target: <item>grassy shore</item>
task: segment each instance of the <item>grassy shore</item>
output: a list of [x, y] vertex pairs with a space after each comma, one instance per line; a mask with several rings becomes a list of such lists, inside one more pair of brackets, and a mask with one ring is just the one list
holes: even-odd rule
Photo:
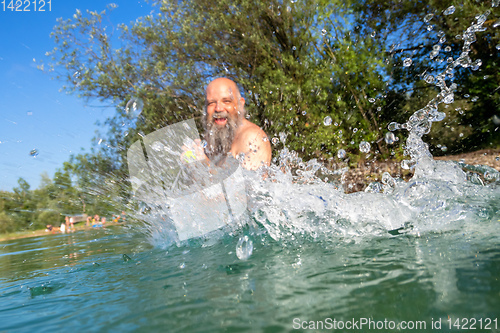
[[[0, 234], [0, 242], [8, 240], [42, 236], [49, 235], [61, 234], [61, 231], [47, 231], [44, 229], [39, 229], [41, 230], [20, 231], [4, 234]], [[80, 225], [75, 225], [74, 231], [68, 232], [66, 233], [70, 234], [68, 233], [84, 230], [89, 230], [93, 228], [85, 225], [84, 223]], [[105, 226], [107, 227], [112, 226], [124, 225], [124, 223], [107, 222]]]

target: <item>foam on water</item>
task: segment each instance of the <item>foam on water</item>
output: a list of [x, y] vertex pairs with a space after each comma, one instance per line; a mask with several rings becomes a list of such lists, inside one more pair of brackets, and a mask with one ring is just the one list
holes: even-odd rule
[[[251, 229], [245, 228], [245, 232], [265, 234], [284, 244], [292, 242], [299, 237], [318, 239], [332, 239], [350, 242], [360, 238], [401, 233], [412, 233], [418, 235], [422, 232], [456, 230], [467, 224], [475, 225], [481, 221], [491, 221], [499, 218], [500, 204], [500, 173], [491, 168], [483, 166], [472, 166], [453, 162], [435, 161], [422, 137], [430, 131], [433, 122], [443, 120], [446, 115], [437, 109], [440, 103], [451, 104], [454, 99], [453, 93], [456, 88], [454, 83], [447, 85], [446, 78], [457, 67], [472, 67], [481, 62], [472, 62], [469, 56], [470, 46], [476, 39], [475, 32], [484, 31], [483, 24], [490, 12], [485, 12], [463, 34], [464, 45], [460, 57], [449, 61], [447, 67], [432, 80], [423, 78], [429, 83], [434, 83], [441, 92], [422, 109], [417, 110], [405, 124], [390, 123], [389, 130], [405, 129], [409, 132], [405, 147], [405, 154], [411, 159], [403, 161], [402, 168], [414, 169], [414, 177], [407, 182], [393, 178], [387, 173], [383, 175], [381, 183], [371, 183], [364, 192], [346, 194], [342, 189], [343, 175], [346, 170], [329, 171], [319, 162], [315, 160], [304, 162], [297, 153], [284, 148], [272, 165], [261, 173], [247, 171], [243, 172], [247, 187], [248, 205], [246, 213], [226, 227], [199, 238], [203, 247], [212, 244], [225, 235], [234, 236], [240, 234], [243, 226], [248, 225]], [[153, 244], [162, 247], [168, 247], [174, 244], [179, 246], [188, 243], [179, 241], [173, 223], [169, 203], [159, 202], [147, 208], [147, 213], [137, 217], [146, 222], [146, 228]], [[237, 250], [245, 260], [251, 253], [249, 240], [243, 236], [244, 244], [239, 244]], [[359, 149], [366, 153], [370, 150], [369, 143], [363, 142]], [[332, 123], [328, 116], [325, 120], [326, 127]], [[281, 141], [285, 143], [286, 134], [281, 134]], [[339, 158], [344, 157], [345, 152], [339, 150]], [[213, 207], [205, 207], [208, 213]], [[453, 14], [449, 7], [447, 15]], [[389, 131], [389, 139], [393, 137]]]

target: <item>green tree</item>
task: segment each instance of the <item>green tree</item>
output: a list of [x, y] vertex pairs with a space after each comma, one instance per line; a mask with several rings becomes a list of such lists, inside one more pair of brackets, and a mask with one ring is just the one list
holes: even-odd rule
[[[121, 172], [120, 177], [126, 174], [123, 163], [128, 146], [138, 138], [138, 133], [146, 133], [184, 119], [202, 116], [204, 97], [203, 87], [210, 79], [219, 76], [227, 76], [235, 79], [245, 91], [250, 117], [273, 137], [282, 132], [289, 133], [286, 144], [304, 156], [325, 158], [334, 155], [338, 149], [348, 147], [355, 153], [360, 140], [375, 142], [382, 135], [375, 105], [368, 101], [382, 94], [384, 84], [382, 75], [384, 64], [377, 55], [380, 49], [371, 38], [362, 35], [351, 26], [353, 11], [341, 1], [327, 1], [317, 0], [312, 2], [243, 0], [233, 1], [194, 0], [186, 2], [168, 1], [153, 1], [152, 6], [156, 8], [156, 14], [139, 19], [129, 25], [119, 25], [121, 48], [114, 48], [111, 43], [115, 37], [110, 35], [103, 22], [107, 19], [108, 12], [77, 12], [72, 19], [60, 20], [53, 33], [57, 47], [51, 52], [54, 70], [64, 69], [58, 76], [66, 81], [66, 89], [85, 98], [93, 98], [118, 104], [116, 116], [106, 122], [108, 130], [99, 153]], [[131, 121], [124, 104], [133, 97], [140, 97], [145, 103], [139, 120]], [[324, 126], [326, 116], [332, 119], [332, 126]]]
[[[372, 32], [387, 46], [387, 61], [393, 65], [386, 68], [391, 69], [387, 74], [392, 78], [389, 89], [403, 93], [412, 93], [401, 109], [409, 115], [427, 104], [432, 95], [437, 93], [437, 89], [431, 82], [436, 74], [442, 71], [448, 63], [448, 58], [459, 59], [463, 51], [464, 39], [474, 39], [468, 56], [462, 58], [463, 67], [457, 67], [454, 72], [454, 76], [447, 78], [448, 82], [455, 82], [458, 86], [455, 96], [455, 102], [448, 107], [441, 106], [448, 115], [443, 123], [435, 124], [428, 139], [434, 146], [443, 144], [449, 147], [448, 152], [458, 152], [499, 145], [500, 141], [498, 134], [499, 124], [494, 122], [494, 116], [500, 114], [500, 89], [497, 89], [500, 76], [498, 69], [500, 54], [496, 48], [500, 42], [500, 30], [493, 28], [500, 14], [500, 8], [491, 1], [452, 1], [444, 2], [435, 0], [425, 1], [388, 1], [372, 0], [361, 3], [354, 0], [354, 8], [359, 14], [357, 20], [360, 27], [366, 34]], [[479, 20], [484, 21], [482, 30], [473, 34], [467, 29]], [[402, 66], [405, 59], [412, 59], [411, 67]], [[444, 153], [437, 149], [435, 153]]]

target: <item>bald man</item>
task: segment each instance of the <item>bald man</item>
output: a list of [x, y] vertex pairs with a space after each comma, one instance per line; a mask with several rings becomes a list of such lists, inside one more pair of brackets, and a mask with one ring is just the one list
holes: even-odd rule
[[246, 114], [244, 106], [245, 100], [241, 95], [236, 85], [232, 80], [225, 78], [218, 78], [209, 83], [206, 89], [205, 114], [203, 118], [203, 124], [205, 128], [205, 139], [207, 143], [205, 150], [206, 154], [210, 160], [217, 160], [226, 156], [230, 153], [234, 158], [238, 159], [243, 167], [250, 170], [255, 170], [263, 166], [269, 166], [271, 159], [271, 146], [268, 137], [260, 127], [252, 123], [245, 118]]

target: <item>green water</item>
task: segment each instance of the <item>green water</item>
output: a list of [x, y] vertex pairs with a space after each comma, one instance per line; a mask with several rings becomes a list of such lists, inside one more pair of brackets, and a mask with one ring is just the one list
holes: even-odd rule
[[[412, 325], [411, 321], [419, 321], [420, 329], [404, 330], [363, 327], [336, 331], [355, 332], [382, 332], [397, 331], [450, 332], [448, 319], [467, 318], [476, 320], [476, 332], [497, 332], [500, 318], [500, 246], [497, 218], [469, 224], [453, 231], [411, 235], [365, 237], [354, 242], [343, 239], [310, 239], [306, 237], [280, 244], [264, 234], [258, 235], [247, 229], [240, 232], [250, 234], [254, 247], [253, 255], [246, 261], [239, 260], [234, 252], [239, 235], [226, 235], [211, 246], [194, 244], [162, 250], [149, 244], [146, 237], [127, 228], [120, 227], [6, 241], [0, 243], [0, 331], [33, 332], [74, 331], [82, 332], [289, 332], [300, 326], [317, 327], [331, 328], [334, 319], [346, 325], [384, 321]], [[441, 329], [431, 328], [438, 319], [442, 324]], [[492, 321], [488, 329], [480, 327], [479, 319], [485, 327], [488, 319]], [[453, 326], [451, 331], [462, 332], [464, 327]]]

